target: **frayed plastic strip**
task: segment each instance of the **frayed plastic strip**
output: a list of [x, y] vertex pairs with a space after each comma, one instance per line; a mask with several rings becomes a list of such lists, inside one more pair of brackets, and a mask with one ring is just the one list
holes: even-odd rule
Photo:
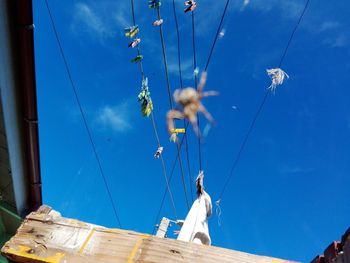
[[218, 222], [218, 225], [221, 226], [221, 214], [222, 212], [220, 204], [221, 200], [220, 198], [219, 200], [218, 200], [215, 202], [216, 206], [216, 214]]
[[272, 83], [271, 84], [267, 89], [274, 93], [278, 85], [282, 85], [285, 78], [289, 78], [288, 74], [286, 72], [279, 68], [274, 68], [276, 69], [267, 69], [266, 71], [268, 75], [271, 79]]

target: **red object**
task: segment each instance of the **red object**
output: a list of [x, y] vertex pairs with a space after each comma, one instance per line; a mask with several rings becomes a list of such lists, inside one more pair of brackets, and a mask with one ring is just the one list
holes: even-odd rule
[[335, 258], [336, 258], [339, 252], [342, 251], [342, 247], [340, 242], [338, 241], [333, 241], [326, 249], [324, 252], [325, 263], [333, 263]]
[[319, 255], [315, 257], [311, 262], [312, 263], [324, 263], [325, 261], [324, 256], [323, 255]]

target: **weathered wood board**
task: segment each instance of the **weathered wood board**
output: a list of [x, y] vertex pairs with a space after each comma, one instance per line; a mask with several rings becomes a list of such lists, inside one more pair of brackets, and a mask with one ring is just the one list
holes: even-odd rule
[[170, 239], [159, 238], [151, 235], [142, 234], [135, 232], [117, 229], [109, 229], [71, 219], [64, 218], [58, 213], [46, 206], [42, 206], [39, 210], [28, 215], [18, 230], [15, 236], [5, 244], [1, 251], [4, 256], [15, 262], [41, 262], [62, 263], [81, 262], [85, 263], [100, 262], [106, 263], [131, 262], [149, 263], [154, 262], [182, 262], [191, 263], [195, 262], [210, 263], [226, 263], [230, 262], [245, 263], [249, 262], [262, 263], [275, 263], [292, 262], [268, 257], [258, 256], [212, 246], [199, 245]]

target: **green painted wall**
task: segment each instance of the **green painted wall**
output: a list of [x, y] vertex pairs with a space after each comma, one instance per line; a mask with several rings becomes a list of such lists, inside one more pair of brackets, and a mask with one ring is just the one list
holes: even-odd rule
[[[1, 247], [15, 234], [17, 229], [20, 225], [22, 220], [15, 212], [14, 209], [2, 202], [0, 202], [0, 247]], [[8, 262], [4, 257], [0, 256], [0, 263], [6, 263]]]

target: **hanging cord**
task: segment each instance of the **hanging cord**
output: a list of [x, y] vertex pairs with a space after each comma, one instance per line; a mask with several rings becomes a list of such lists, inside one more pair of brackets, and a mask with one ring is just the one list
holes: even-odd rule
[[279, 68], [281, 67], [287, 53], [293, 38], [298, 28], [301, 23], [307, 9], [309, 5], [310, 1], [311, 0], [307, 0], [302, 12], [300, 16], [296, 25], [295, 26], [289, 39], [285, 49], [279, 63]]
[[[168, 192], [170, 197], [174, 214], [175, 218], [178, 218], [174, 200], [172, 192], [170, 187], [170, 183], [167, 175], [165, 163], [163, 157], [161, 153], [160, 156], [160, 157], [163, 169], [164, 176], [166, 184], [166, 192]], [[151, 116], [152, 124], [153, 128], [156, 138], [158, 145], [158, 147], [161, 147], [160, 141], [157, 130], [154, 118], [153, 112], [152, 111]]]
[[[167, 192], [167, 189], [165, 189], [160, 206], [158, 210], [157, 215], [156, 217], [154, 226], [156, 226], [156, 225], [160, 219], [160, 214], [162, 210], [166, 196]], [[173, 175], [178, 159], [178, 155], [176, 155], [176, 157], [174, 161], [173, 162], [170, 174], [168, 179], [168, 181], [170, 185]], [[183, 135], [180, 141], [180, 147], [181, 147], [184, 141], [185, 137], [185, 135]], [[156, 227], [154, 227], [153, 231], [153, 235], [155, 233]], [[189, 124], [189, 123], [187, 123], [187, 126], [185, 127], [186, 131]]]
[[[197, 69], [196, 49], [195, 36], [195, 11], [193, 11], [191, 12], [192, 16], [192, 38], [193, 56], [193, 63], [194, 81], [194, 87], [197, 91], [197, 86], [198, 82], [197, 79], [197, 75], [195, 72]], [[199, 169], [200, 171], [203, 170], [202, 167], [202, 160], [201, 141], [201, 136], [198, 136], [198, 153], [199, 165]], [[197, 114], [197, 125], [200, 130], [200, 117], [198, 113]]]
[[[260, 104], [256, 113], [244, 138], [237, 155], [236, 156], [233, 162], [229, 175], [226, 180], [224, 184], [224, 186], [219, 196], [219, 198], [217, 202], [220, 204], [221, 200], [226, 189], [229, 183], [238, 164], [243, 151], [246, 145], [251, 133], [262, 110], [267, 100], [268, 96], [271, 93], [267, 90]], [[279, 63], [279, 68], [282, 66], [283, 62], [288, 51], [291, 43], [298, 28], [303, 18], [309, 4], [310, 0], [307, 0], [302, 12], [295, 27], [294, 28], [285, 48]]]
[[[227, 0], [223, 13], [221, 17], [219, 25], [212, 45], [210, 50], [206, 64], [204, 71], [207, 71], [212, 57], [213, 51], [214, 49], [219, 35], [222, 25], [227, 9], [230, 2], [230, 0]], [[193, 32], [193, 36], [195, 35], [194, 32], [194, 15], [192, 18], [193, 24], [192, 28]], [[194, 64], [196, 67], [196, 54], [194, 54]], [[195, 47], [195, 41], [193, 38], [193, 46]], [[195, 77], [195, 86], [197, 86], [197, 81]], [[181, 142], [180, 146], [180, 148], [182, 144]], [[195, 52], [195, 48], [194, 49]], [[193, 12], [192, 13], [193, 15]]]
[[98, 154], [96, 148], [92, 135], [91, 131], [88, 125], [87, 121], [78, 93], [77, 89], [74, 83], [68, 63], [62, 46], [59, 37], [51, 11], [47, 0], [45, 0], [46, 6], [48, 11], [52, 26], [55, 36], [62, 58], [64, 62], [65, 68], [74, 93], [77, 104], [87, 133], [89, 138], [90, 143], [94, 153], [99, 169], [102, 178], [112, 206], [116, 220], [120, 228], [122, 227], [118, 213], [116, 207], [116, 205], [112, 197], [104, 171]]
[[[206, 72], [210, 63], [213, 51], [216, 44], [217, 39], [219, 35], [222, 25], [230, 0], [227, 0], [218, 28], [209, 54], [208, 57], [205, 69]], [[163, 207], [165, 198], [167, 192], [165, 188], [162, 201], [156, 217], [156, 224], [158, 223], [160, 214]], [[178, 159], [178, 155], [176, 155], [175, 160], [174, 160], [171, 172], [169, 176], [169, 184], [171, 181], [174, 169]], [[185, 136], [183, 136], [179, 145], [179, 150], [181, 150]], [[186, 130], [188, 129], [189, 123], [187, 122], [185, 129]], [[173, 7], [174, 9], [174, 4]], [[153, 232], [154, 233], [155, 229]]]
[[[222, 14], [218, 28], [212, 45], [209, 54], [205, 67], [204, 71], [207, 71], [216, 44], [222, 25], [230, 0], [227, 0], [224, 10]], [[195, 11], [192, 11], [192, 39], [193, 53], [193, 57], [194, 73], [197, 69], [196, 48], [195, 41]], [[202, 167], [202, 160], [201, 141], [201, 137], [198, 137], [198, 150], [199, 166], [199, 170], [203, 170]], [[197, 89], [197, 82], [198, 84], [197, 78], [197, 74], [194, 74], [195, 89]], [[198, 113], [197, 115], [197, 124], [200, 129], [200, 119]]]
[[[170, 84], [169, 76], [168, 71], [168, 65], [166, 56], [166, 52], [164, 39], [163, 32], [163, 25], [162, 23], [159, 27], [161, 43], [162, 47], [162, 51], [163, 59], [164, 63], [167, 86], [169, 101], [170, 108], [173, 109], [173, 104], [171, 91]], [[157, 8], [157, 15], [159, 21], [161, 19], [160, 10], [161, 9]]]
[[221, 200], [218, 200], [215, 202], [216, 206], [216, 213], [217, 217], [218, 225], [221, 226], [221, 216], [222, 212], [220, 204]]
[[[170, 84], [168, 70], [168, 65], [166, 55], [166, 51], [163, 33], [163, 26], [162, 24], [159, 26], [160, 30], [160, 37], [161, 41], [163, 58], [165, 70], [167, 85], [168, 94], [169, 98], [169, 104], [171, 109], [173, 109], [173, 104], [172, 100]], [[187, 188], [186, 186], [184, 173], [183, 164], [181, 156], [180, 145], [178, 141], [177, 139], [176, 143], [177, 151], [181, 173], [181, 176], [186, 202], [189, 211], [190, 208], [188, 199], [187, 195]], [[157, 8], [157, 15], [159, 21], [161, 18], [160, 10], [161, 9]]]
[[221, 19], [218, 27], [217, 30], [212, 46], [210, 50], [210, 51], [205, 68], [205, 71], [209, 70], [208, 69], [215, 46], [220, 33], [221, 29], [226, 13], [228, 7], [230, 2], [230, 0], [227, 0], [223, 13], [221, 17]]
[[[193, 195], [193, 183], [191, 169], [189, 156], [188, 147], [188, 140], [186, 132], [183, 137], [185, 138], [185, 147], [187, 163], [188, 171], [189, 182], [190, 188], [190, 193], [192, 202], [192, 204], [194, 200]], [[184, 125], [186, 125], [186, 121], [184, 121]], [[180, 144], [180, 148], [181, 150], [181, 146]]]
[[[183, 89], [182, 71], [181, 64], [181, 55], [180, 36], [179, 29], [176, 11], [175, 0], [172, 1], [173, 7], [173, 12], [176, 29], [177, 37], [177, 50], [178, 64], [178, 68], [180, 84], [180, 88]], [[192, 202], [194, 201], [193, 196], [193, 186], [191, 168], [189, 156], [188, 147], [188, 140], [186, 131], [184, 135], [185, 139], [185, 147], [187, 163], [189, 180], [191, 198]], [[184, 126], [186, 126], [187, 122], [184, 118], [183, 124], [184, 122]], [[180, 144], [180, 148], [181, 150], [181, 146]]]
[[[173, 211], [175, 217], [177, 218], [177, 213], [175, 204], [172, 192], [170, 186], [170, 182], [167, 175], [165, 163], [162, 154], [160, 154], [161, 164], [162, 162], [163, 173], [166, 185], [166, 187], [165, 191], [168, 192], [170, 197]], [[160, 139], [158, 133], [156, 124], [153, 111], [151, 113], [151, 118], [153, 130], [155, 135], [158, 147], [161, 147]], [[135, 26], [136, 24], [134, 8], [134, 0], [131, 0], [131, 6], [133, 25]], [[143, 70], [142, 61], [140, 61], [140, 70], [142, 77], [143, 81], [145, 79], [145, 75]], [[137, 52], [139, 56], [141, 53], [139, 47], [137, 47]]]
[[[132, 16], [133, 26], [137, 25], [136, 24], [134, 8], [134, 2], [135, 1], [131, 0], [131, 6]], [[145, 78], [145, 76], [143, 68], [142, 60], [138, 62], [140, 70], [142, 76], [142, 80], [146, 79]], [[141, 54], [140, 49], [137, 45], [136, 49], [137, 51], [137, 55], [140, 56]]]

